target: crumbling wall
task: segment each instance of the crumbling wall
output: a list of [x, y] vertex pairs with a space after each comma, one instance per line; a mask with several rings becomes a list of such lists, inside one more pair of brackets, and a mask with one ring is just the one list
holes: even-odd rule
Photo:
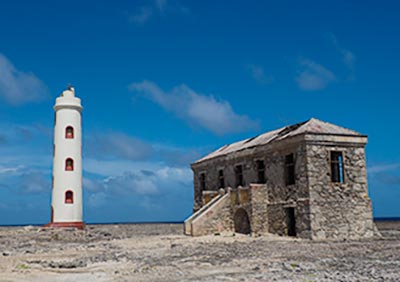
[[[272, 233], [283, 235], [287, 235], [287, 219], [285, 210], [285, 206], [289, 205], [295, 207], [296, 221], [296, 232], [302, 237], [309, 238], [310, 234], [308, 200], [308, 184], [306, 166], [306, 148], [304, 144], [300, 139], [288, 141], [278, 142], [264, 146], [246, 149], [242, 151], [234, 152], [228, 155], [208, 160], [202, 163], [193, 165], [192, 168], [194, 172], [195, 184], [195, 209], [200, 207], [204, 204], [204, 200], [200, 191], [200, 174], [204, 172], [206, 181], [206, 189], [216, 191], [219, 189], [219, 176], [218, 171], [222, 169], [224, 172], [224, 181], [226, 186], [230, 186], [236, 188], [236, 181], [235, 166], [242, 165], [243, 179], [243, 186], [248, 187], [258, 182], [258, 178], [256, 160], [263, 160], [265, 165], [265, 179], [266, 185], [254, 186], [255, 188], [249, 190], [250, 201], [239, 201], [233, 193], [231, 197], [232, 215], [240, 207], [245, 208], [250, 218], [253, 233], [262, 234], [268, 231]], [[285, 176], [285, 156], [294, 153], [295, 169], [295, 184], [291, 185], [286, 185]], [[302, 203], [297, 204], [298, 200]]]
[[[309, 196], [307, 169], [306, 163], [307, 161], [307, 153], [305, 143], [301, 143], [287, 144], [282, 143], [272, 153], [267, 155], [266, 162], [267, 170], [269, 173], [267, 185], [268, 187], [268, 220], [269, 232], [280, 235], [288, 235], [287, 214], [286, 209], [291, 206], [295, 211], [295, 226], [297, 237], [310, 238], [310, 231]], [[292, 153], [294, 154], [295, 168], [295, 183], [291, 185], [286, 185], [285, 178], [285, 156]]]
[[[205, 173], [206, 190], [213, 191], [219, 191], [219, 170], [223, 169], [225, 187], [232, 187], [236, 190], [236, 181], [235, 166], [242, 165], [243, 181], [243, 186], [248, 187], [258, 182], [256, 160], [263, 160], [265, 165], [265, 185], [244, 192], [240, 200], [240, 189], [230, 196], [229, 206], [223, 216], [226, 220], [226, 225], [233, 229], [232, 218], [237, 208], [244, 208], [248, 214], [254, 233], [262, 233], [268, 231], [275, 234], [288, 235], [288, 210], [294, 211], [296, 237], [317, 239], [332, 238], [352, 238], [371, 237], [374, 233], [371, 202], [368, 195], [364, 146], [366, 142], [366, 136], [342, 136], [311, 134], [304, 134], [279, 141], [275, 141], [264, 146], [249, 148], [191, 165], [194, 172], [195, 194], [195, 200], [194, 211], [204, 205], [199, 177], [201, 173]], [[333, 183], [331, 177], [330, 150], [343, 151], [345, 179], [344, 183]], [[294, 153], [295, 175], [295, 184], [286, 185], [285, 178], [285, 156]], [[247, 192], [249, 199], [243, 200]]]
[[253, 235], [263, 235], [268, 233], [268, 214], [267, 205], [268, 207], [267, 186], [264, 184], [250, 184], [251, 206], [251, 223], [252, 231]]

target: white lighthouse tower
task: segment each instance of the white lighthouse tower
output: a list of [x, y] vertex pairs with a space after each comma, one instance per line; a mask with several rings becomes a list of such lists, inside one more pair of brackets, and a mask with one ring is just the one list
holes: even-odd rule
[[57, 99], [54, 107], [55, 113], [54, 146], [53, 167], [52, 190], [51, 220], [47, 227], [73, 227], [83, 229], [84, 225], [82, 218], [82, 143], [81, 116], [82, 108], [80, 99], [75, 96], [74, 88], [69, 86]]

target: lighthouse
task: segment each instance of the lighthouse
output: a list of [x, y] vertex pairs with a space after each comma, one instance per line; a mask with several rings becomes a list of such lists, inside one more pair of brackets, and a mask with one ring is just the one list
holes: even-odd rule
[[52, 193], [51, 214], [51, 221], [45, 226], [50, 227], [71, 227], [83, 229], [84, 225], [82, 218], [82, 141], [81, 116], [82, 108], [80, 99], [75, 96], [75, 91], [73, 87], [69, 86], [57, 99], [54, 107], [55, 113], [54, 141], [53, 156]]

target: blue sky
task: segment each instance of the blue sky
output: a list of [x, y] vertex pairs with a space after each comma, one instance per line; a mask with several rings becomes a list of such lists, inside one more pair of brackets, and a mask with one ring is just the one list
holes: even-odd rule
[[83, 102], [84, 151], [84, 219], [88, 222], [147, 221], [180, 221], [191, 213], [193, 196], [191, 162], [222, 145], [286, 125], [303, 121], [313, 117], [353, 129], [369, 136], [367, 159], [370, 195], [373, 201], [374, 215], [378, 217], [400, 216], [400, 134], [399, 93], [400, 31], [399, 4], [395, 1], [268, 1], [175, 1], [171, 0], [121, 1], [1, 1], [0, 11], [0, 224], [47, 223], [50, 215], [53, 108], [54, 100], [70, 82]]

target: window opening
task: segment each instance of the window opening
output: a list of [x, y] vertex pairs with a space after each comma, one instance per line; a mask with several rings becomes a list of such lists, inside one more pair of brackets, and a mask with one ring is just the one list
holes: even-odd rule
[[256, 163], [257, 168], [258, 182], [260, 184], [264, 184], [266, 182], [265, 179], [265, 165], [263, 160], [257, 160]]
[[331, 152], [331, 178], [332, 182], [340, 183], [344, 183], [344, 174], [343, 157], [342, 152], [332, 151]]
[[235, 167], [236, 183], [236, 187], [241, 186], [243, 186], [243, 172], [242, 165], [238, 165]]
[[65, 168], [66, 171], [72, 171], [74, 170], [74, 166], [73, 161], [71, 158], [67, 158], [69, 159], [66, 159]]
[[293, 153], [285, 156], [285, 179], [286, 185], [290, 185], [295, 184], [295, 168], [294, 157]]
[[224, 176], [224, 172], [221, 168], [221, 171], [220, 169], [218, 173], [219, 183], [219, 188], [224, 188], [225, 186]]
[[200, 185], [201, 191], [205, 191], [206, 189], [205, 173], [201, 173], [200, 176]]
[[69, 190], [67, 192], [66, 190], [65, 197], [65, 203], [70, 204], [74, 203], [73, 202], [73, 192]]
[[74, 130], [72, 126], [68, 126], [67, 128], [66, 126], [65, 138], [69, 139], [73, 139], [74, 137]]

